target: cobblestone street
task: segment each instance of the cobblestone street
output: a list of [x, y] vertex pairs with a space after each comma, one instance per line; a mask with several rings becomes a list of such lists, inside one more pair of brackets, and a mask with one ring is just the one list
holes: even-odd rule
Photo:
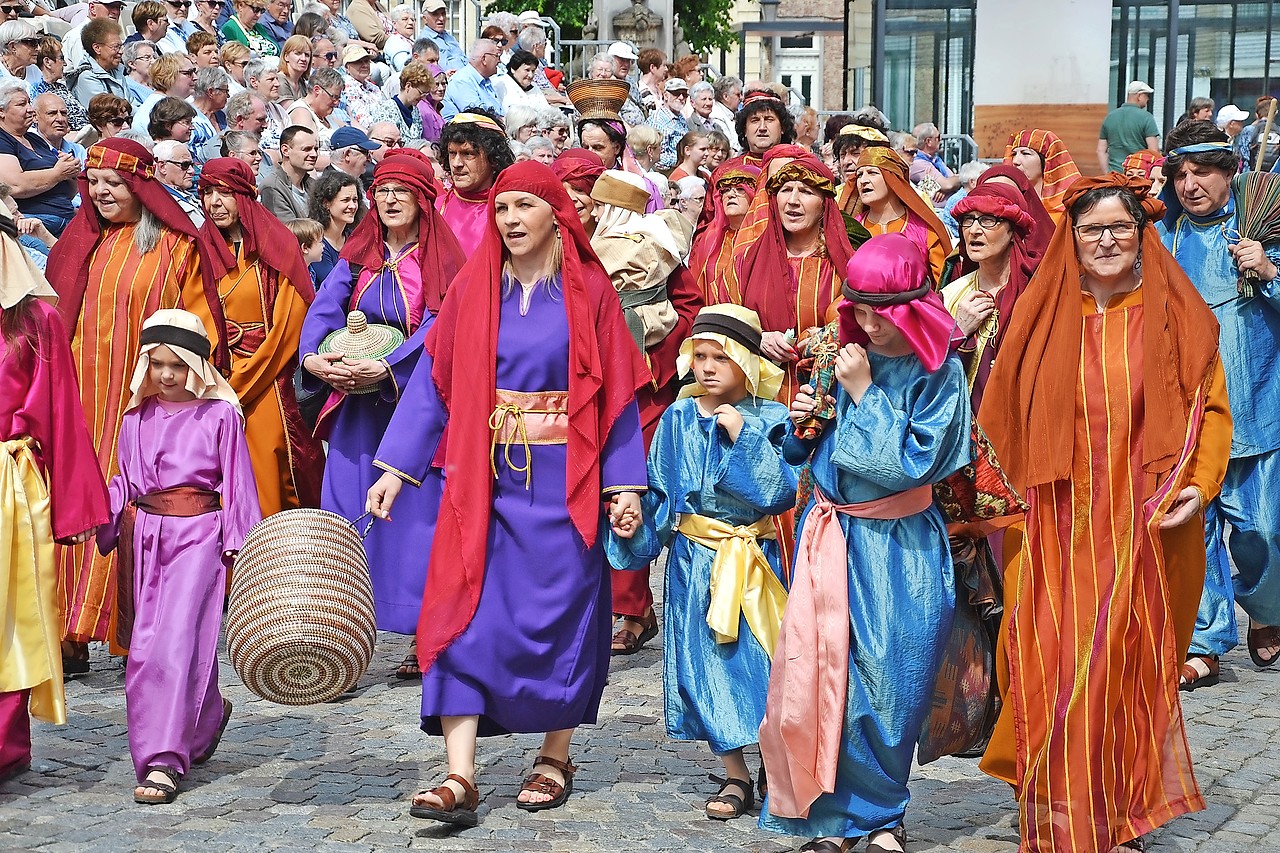
[[[139, 850], [188, 851], [377, 851], [404, 848], [439, 851], [761, 851], [793, 851], [804, 841], [759, 832], [753, 818], [721, 823], [705, 819], [701, 805], [716, 787], [707, 777], [720, 764], [698, 745], [667, 741], [662, 725], [661, 654], [655, 647], [616, 661], [598, 725], [580, 731], [571, 756], [581, 768], [567, 807], [531, 816], [514, 808], [515, 793], [539, 742], [532, 735], [481, 740], [479, 785], [483, 799], [479, 827], [456, 834], [408, 815], [408, 799], [424, 783], [436, 784], [444, 775], [442, 740], [422, 735], [415, 726], [421, 688], [389, 677], [407, 646], [403, 638], [384, 635], [372, 666], [356, 692], [332, 704], [306, 708], [279, 707], [249, 695], [223, 657], [222, 682], [236, 709], [215, 759], [190, 773], [175, 804], [150, 808], [132, 803], [133, 772], [127, 748], [122, 669], [95, 647], [93, 672], [68, 683], [69, 724], [62, 729], [36, 724], [34, 769], [0, 788], [0, 850], [75, 852]], [[1280, 851], [1280, 748], [1280, 670], [1257, 673], [1242, 646], [1224, 660], [1222, 684], [1184, 697], [1191, 743], [1208, 810], [1175, 821], [1154, 835], [1154, 851]], [[977, 772], [976, 762], [945, 759], [917, 772], [908, 816], [909, 850], [1011, 853], [1016, 849], [1015, 811], [1007, 787]]]

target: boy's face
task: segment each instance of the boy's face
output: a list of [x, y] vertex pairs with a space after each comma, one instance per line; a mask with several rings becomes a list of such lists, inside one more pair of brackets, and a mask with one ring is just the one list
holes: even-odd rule
[[304, 259], [307, 264], [313, 264], [321, 261], [323, 253], [323, 242], [318, 240], [304, 247], [303, 251]]
[[149, 353], [149, 379], [158, 390], [158, 396], [163, 400], [169, 402], [183, 402], [193, 400], [195, 395], [186, 388], [189, 370], [188, 365], [167, 346], [159, 345]]
[[747, 397], [746, 377], [741, 368], [735, 363], [718, 343], [708, 340], [697, 340], [695, 344], [693, 355], [693, 372], [696, 380], [709, 394], [734, 402]]

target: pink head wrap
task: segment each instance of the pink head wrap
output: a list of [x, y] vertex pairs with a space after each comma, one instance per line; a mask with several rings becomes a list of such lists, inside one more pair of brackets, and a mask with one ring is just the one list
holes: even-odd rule
[[873, 237], [861, 246], [848, 262], [842, 300], [838, 308], [841, 345], [852, 343], [867, 346], [869, 338], [856, 320], [854, 309], [857, 304], [867, 304], [877, 315], [891, 323], [901, 332], [925, 368], [932, 373], [940, 367], [948, 354], [950, 338], [955, 324], [930, 280], [928, 262], [919, 247], [910, 239], [897, 232]]

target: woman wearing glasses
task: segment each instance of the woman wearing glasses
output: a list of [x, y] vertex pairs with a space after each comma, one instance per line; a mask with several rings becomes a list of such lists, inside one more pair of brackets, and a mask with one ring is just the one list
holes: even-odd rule
[[67, 106], [71, 132], [78, 131], [89, 121], [86, 107], [77, 100], [71, 92], [65, 80], [66, 61], [62, 49], [60, 40], [51, 36], [44, 36], [39, 41], [36, 51], [36, 65], [43, 78], [32, 87], [33, 98], [45, 93], [52, 93], [61, 98]]
[[234, 4], [234, 13], [221, 28], [220, 33], [224, 40], [241, 42], [260, 56], [279, 57], [280, 50], [265, 29], [259, 22], [266, 9], [265, 5], [259, 5], [260, 0], [237, 0]]
[[1193, 775], [1178, 692], [1179, 674], [1196, 619], [1205, 570], [1203, 507], [1220, 489], [1228, 459], [1232, 431], [1215, 317], [1163, 244], [1152, 223], [1165, 206], [1147, 195], [1149, 181], [1113, 174], [1076, 180], [1063, 196], [1065, 216], [1008, 326], [1008, 339], [1017, 342], [996, 360], [986, 392], [1001, 405], [983, 407], [979, 417], [1001, 462], [1030, 505], [1024, 532], [1006, 535], [1006, 553], [1012, 551], [1002, 641], [1008, 664], [1003, 710], [980, 767], [1016, 790], [1023, 846], [1060, 850], [1143, 849], [1142, 835], [1176, 817], [1206, 807]]
[[21, 80], [26, 80], [28, 67], [35, 63], [40, 37], [35, 28], [24, 20], [7, 20], [0, 24], [0, 64], [10, 77]]
[[370, 128], [381, 122], [391, 123], [399, 130], [402, 141], [424, 139], [422, 114], [418, 108], [419, 103], [435, 88], [435, 80], [426, 66], [416, 61], [405, 65], [399, 76], [399, 93], [374, 105], [368, 116]]
[[218, 28], [216, 22], [223, 6], [222, 0], [197, 0], [193, 3], [190, 23], [195, 31], [199, 31], [218, 36]]
[[[437, 188], [430, 163], [417, 152], [397, 150], [388, 154], [375, 170], [371, 192], [372, 210], [346, 239], [344, 235], [358, 210], [355, 179], [339, 172], [326, 173], [312, 191], [311, 215], [326, 225], [326, 257], [336, 244], [342, 252], [320, 289], [302, 328], [303, 388], [329, 394], [316, 431], [330, 441], [320, 505], [353, 521], [365, 512], [365, 496], [380, 472], [370, 464], [422, 351], [422, 340], [436, 317], [449, 284], [464, 261], [461, 247], [432, 205]], [[393, 523], [377, 525], [364, 541], [374, 586], [378, 629], [406, 635], [415, 633], [424, 590], [426, 559], [403, 560], [405, 545], [430, 543], [443, 482], [438, 470], [405, 495]], [[347, 313], [356, 310], [363, 311], [370, 322], [393, 326], [405, 335], [406, 343], [380, 361], [352, 360], [316, 354], [325, 337], [346, 325]], [[421, 675], [412, 650], [395, 674], [404, 680]]]
[[132, 119], [130, 104], [124, 99], [110, 94], [98, 94], [91, 99], [87, 113], [90, 124], [97, 133], [100, 141], [118, 136], [122, 131], [130, 126]]
[[80, 163], [73, 154], [57, 152], [38, 134], [29, 131], [35, 115], [25, 81], [8, 79], [0, 81], [0, 181], [9, 184], [23, 214], [41, 220], [55, 236], [60, 235], [74, 212], [72, 201], [75, 191], [74, 181], [80, 170]]

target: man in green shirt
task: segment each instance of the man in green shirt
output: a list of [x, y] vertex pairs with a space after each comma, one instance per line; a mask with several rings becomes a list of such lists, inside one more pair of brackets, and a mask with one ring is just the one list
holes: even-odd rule
[[1104, 172], [1110, 171], [1119, 172], [1124, 158], [1131, 154], [1144, 149], [1160, 151], [1159, 132], [1154, 118], [1147, 109], [1150, 97], [1154, 90], [1144, 82], [1135, 80], [1128, 84], [1126, 103], [1107, 115], [1102, 124], [1097, 149], [1099, 168]]

